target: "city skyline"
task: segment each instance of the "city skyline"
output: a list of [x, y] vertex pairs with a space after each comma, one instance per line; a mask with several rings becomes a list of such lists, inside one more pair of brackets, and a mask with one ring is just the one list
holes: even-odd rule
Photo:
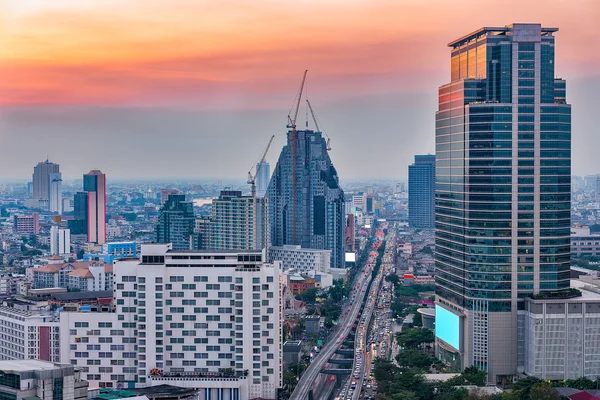
[[[585, 47], [594, 34], [600, 6], [592, 0], [571, 8], [558, 1], [521, 4], [517, 8], [503, 3], [483, 10], [436, 1], [420, 2], [354, 2], [341, 10], [338, 3], [314, 4], [261, 2], [250, 10], [242, 4], [226, 3], [204, 7], [183, 0], [168, 9], [160, 2], [144, 2], [144, 15], [133, 15], [140, 3], [122, 0], [100, 4], [92, 2], [74, 6], [63, 0], [49, 7], [29, 0], [2, 6], [9, 45], [0, 52], [0, 72], [9, 77], [0, 87], [0, 135], [3, 143], [0, 162], [3, 177], [27, 178], [31, 165], [47, 157], [62, 165], [65, 180], [97, 167], [116, 179], [159, 178], [242, 178], [258, 157], [270, 134], [277, 136], [267, 160], [273, 165], [285, 139], [285, 119], [303, 69], [308, 68], [308, 96], [332, 141], [332, 155], [342, 177], [359, 179], [383, 174], [386, 178], [403, 178], [414, 154], [433, 153], [435, 87], [447, 80], [446, 39], [481, 26], [495, 26], [506, 21], [539, 21], [545, 26], [556, 26], [562, 29], [556, 56], [563, 60], [556, 73], [569, 79], [570, 102], [581, 106], [573, 118], [574, 150], [573, 173], [580, 175], [596, 172], [592, 153], [600, 141], [590, 134], [598, 119], [593, 111], [593, 94], [600, 86], [600, 78], [595, 70], [599, 55]], [[367, 170], [353, 158], [358, 145], [364, 154], [380, 154], [377, 174]], [[109, 9], [118, 5], [120, 18], [112, 21]], [[217, 172], [209, 167], [220, 160], [225, 165]], [[303, 33], [296, 29], [285, 29], [289, 24], [305, 26]], [[159, 152], [164, 156], [158, 163], [151, 155]], [[299, 120], [303, 125], [306, 112], [301, 110]], [[428, 12], [433, 6], [440, 11], [429, 16]]]

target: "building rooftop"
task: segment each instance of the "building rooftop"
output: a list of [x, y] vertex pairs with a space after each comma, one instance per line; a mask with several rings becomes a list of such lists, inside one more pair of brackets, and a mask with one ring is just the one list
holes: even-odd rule
[[52, 299], [53, 298], [59, 301], [86, 300], [89, 300], [101, 298], [113, 298], [113, 290], [106, 290], [104, 291], [93, 291], [77, 292], [57, 293], [52, 295]]
[[[514, 25], [513, 24], [502, 27], [483, 27], [476, 30], [453, 41], [448, 44], [449, 47], [454, 47], [459, 46], [472, 40], [476, 38], [484, 35], [488, 33], [492, 33], [500, 35], [505, 35], [513, 30]], [[558, 28], [543, 28], [542, 26], [541, 30], [542, 34], [550, 34], [558, 31]], [[515, 24], [518, 25], [528, 25], [526, 24]]]
[[35, 370], [50, 370], [68, 368], [73, 366], [69, 364], [62, 364], [54, 363], [46, 361], [29, 359], [23, 360], [8, 360], [0, 361], [0, 371], [5, 374], [16, 374], [21, 372], [25, 372]]
[[192, 388], [186, 388], [170, 385], [165, 384], [143, 388], [136, 388], [135, 390], [138, 394], [147, 396], [149, 398], [160, 398], [177, 397], [181, 397], [190, 396], [196, 393], [196, 390]]
[[41, 312], [31, 311], [19, 309], [12, 307], [10, 307], [0, 306], [0, 312], [5, 312], [16, 316], [25, 317], [41, 317], [52, 318], [52, 315], [48, 314], [49, 313], [44, 314]]

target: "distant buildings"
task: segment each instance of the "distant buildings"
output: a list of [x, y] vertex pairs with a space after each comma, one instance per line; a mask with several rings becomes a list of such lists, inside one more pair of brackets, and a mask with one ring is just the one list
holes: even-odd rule
[[59, 257], [49, 259], [49, 264], [33, 269], [33, 288], [37, 289], [46, 288], [65, 288], [71, 291], [98, 291], [111, 290], [113, 287], [113, 269], [112, 265], [99, 261], [79, 262], [65, 262]]
[[576, 226], [571, 229], [571, 237], [570, 241], [571, 249], [571, 255], [574, 257], [600, 257], [600, 234], [591, 234], [589, 226]]
[[168, 189], [162, 188], [164, 189], [160, 189], [160, 202], [161, 206], [165, 204], [167, 201], [170, 195], [172, 195], [179, 194], [179, 190], [175, 189]]
[[195, 223], [195, 217], [192, 202], [186, 201], [185, 195], [179, 194], [170, 194], [167, 200], [160, 211], [158, 224], [156, 227], [156, 242], [161, 243], [173, 243], [173, 249], [180, 250], [190, 249], [190, 238], [194, 231]]
[[258, 163], [255, 170], [259, 170], [258, 176], [256, 177], [256, 181], [257, 197], [264, 197], [268, 188], [269, 181], [270, 177], [270, 164], [264, 160], [262, 163]]
[[60, 166], [47, 160], [37, 164], [34, 169], [32, 180], [33, 196], [34, 199], [50, 201], [51, 179], [51, 174], [59, 174], [59, 175], [52, 175], [55, 178], [60, 175], [59, 167]]
[[83, 189], [87, 194], [87, 204], [88, 242], [102, 244], [106, 242], [106, 176], [98, 170], [93, 170], [88, 173], [83, 175]]
[[59, 228], [58, 226], [52, 226], [50, 230], [50, 246], [51, 254], [56, 255], [63, 255], [71, 253], [70, 244], [70, 230], [68, 229]]
[[68, 226], [71, 232], [71, 234], [76, 235], [88, 234], [88, 192], [77, 192], [74, 196], [74, 200], [73, 204], [74, 208], [74, 212], [73, 219], [68, 221]]
[[[485, 27], [451, 42], [451, 82], [439, 88], [439, 109], [436, 115], [436, 227], [435, 250], [436, 288], [436, 351], [440, 358], [462, 369], [471, 365], [488, 372], [488, 381], [495, 384], [511, 382], [518, 374], [519, 354], [524, 344], [518, 341], [518, 333], [525, 330], [525, 320], [517, 313], [533, 302], [524, 300], [535, 294], [569, 288], [570, 270], [571, 166], [571, 106], [566, 103], [566, 82], [555, 78], [555, 28], [544, 28], [539, 24], [514, 24], [504, 27]], [[566, 331], [545, 336], [544, 348], [528, 350], [544, 352], [552, 365], [564, 356], [553, 347], [561, 335], [571, 335]], [[580, 339], [588, 331], [582, 326], [577, 334]]]
[[34, 212], [30, 215], [14, 215], [13, 220], [14, 228], [14, 232], [20, 234], [32, 234], [36, 235], [39, 234], [39, 213]]
[[203, 223], [207, 224], [203, 229], [200, 248], [212, 250], [261, 250], [269, 245], [269, 231], [267, 201], [265, 198], [246, 196], [242, 196], [241, 191], [223, 190], [217, 199], [213, 199], [210, 218]]
[[326, 143], [320, 132], [306, 130], [288, 133], [287, 144], [282, 150], [268, 187], [267, 193], [271, 231], [271, 246], [300, 245], [304, 248], [331, 250], [331, 267], [342, 268], [344, 264], [345, 220], [344, 193], [339, 185], [337, 173], [328, 155]]
[[48, 173], [49, 185], [49, 200], [48, 204], [50, 212], [55, 212], [62, 215], [63, 209], [62, 186], [62, 177], [61, 173]]
[[434, 208], [435, 196], [435, 155], [415, 155], [415, 159], [414, 163], [408, 167], [408, 191], [409, 223], [411, 227], [431, 229], [435, 226]]

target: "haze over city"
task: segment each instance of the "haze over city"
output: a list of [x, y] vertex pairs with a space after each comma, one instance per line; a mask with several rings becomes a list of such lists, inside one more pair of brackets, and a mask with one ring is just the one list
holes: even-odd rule
[[[568, 102], [577, 106], [573, 114], [573, 174], [596, 173], [595, 151], [600, 145], [596, 94], [600, 89], [600, 50], [596, 34], [600, 13], [600, 3], [593, 0], [570, 2], [555, 0], [540, 2], [508, 1], [474, 6], [474, 2], [460, 1], [222, 1], [217, 2], [112, 0], [108, 1], [44, 1], [24, 0], [0, 2], [0, 75], [0, 179], [31, 179], [31, 166], [47, 158], [62, 165], [64, 179], [75, 178], [91, 169], [101, 169], [112, 179], [167, 179], [244, 178], [272, 135], [276, 137], [267, 160], [274, 164], [285, 139], [286, 117], [304, 69], [309, 69], [306, 91], [318, 117], [332, 140], [331, 156], [343, 180], [354, 178], [404, 178], [413, 154], [434, 153], [434, 114], [437, 108], [437, 88], [449, 79], [449, 40], [484, 26], [501, 26], [508, 22], [540, 22], [544, 26], [561, 28], [557, 40], [557, 76], [568, 80]], [[302, 105], [298, 126], [304, 126], [306, 110]]]

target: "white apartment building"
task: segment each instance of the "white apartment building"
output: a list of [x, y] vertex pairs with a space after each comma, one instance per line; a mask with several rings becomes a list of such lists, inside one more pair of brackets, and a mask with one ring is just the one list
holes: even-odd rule
[[259, 251], [203, 251], [171, 250], [171, 244], [142, 244], [140, 260], [115, 261], [114, 268], [115, 299], [117, 310], [115, 314], [91, 313], [61, 313], [61, 326], [70, 334], [63, 337], [61, 359], [85, 368], [87, 378], [92, 386], [114, 387], [136, 385], [140, 387], [167, 384], [201, 389], [199, 400], [225, 398], [242, 400], [256, 398], [275, 399], [282, 380], [281, 307], [279, 273], [279, 263], [267, 264], [263, 262], [265, 255]]
[[295, 272], [296, 274], [318, 278], [320, 283], [319, 287], [327, 287], [332, 285], [333, 281], [330, 265], [330, 250], [302, 248], [300, 245], [286, 245], [278, 247], [273, 246], [268, 249], [268, 262], [281, 261], [282, 272]]
[[22, 310], [10, 307], [0, 306], [0, 360], [31, 359], [36, 359], [54, 362], [58, 362], [60, 358], [59, 348], [60, 342], [59, 324], [50, 312], [35, 312]]
[[66, 229], [60, 228], [56, 226], [52, 226], [50, 230], [50, 242], [51, 254], [56, 255], [62, 255], [71, 253], [70, 234], [70, 229]]

